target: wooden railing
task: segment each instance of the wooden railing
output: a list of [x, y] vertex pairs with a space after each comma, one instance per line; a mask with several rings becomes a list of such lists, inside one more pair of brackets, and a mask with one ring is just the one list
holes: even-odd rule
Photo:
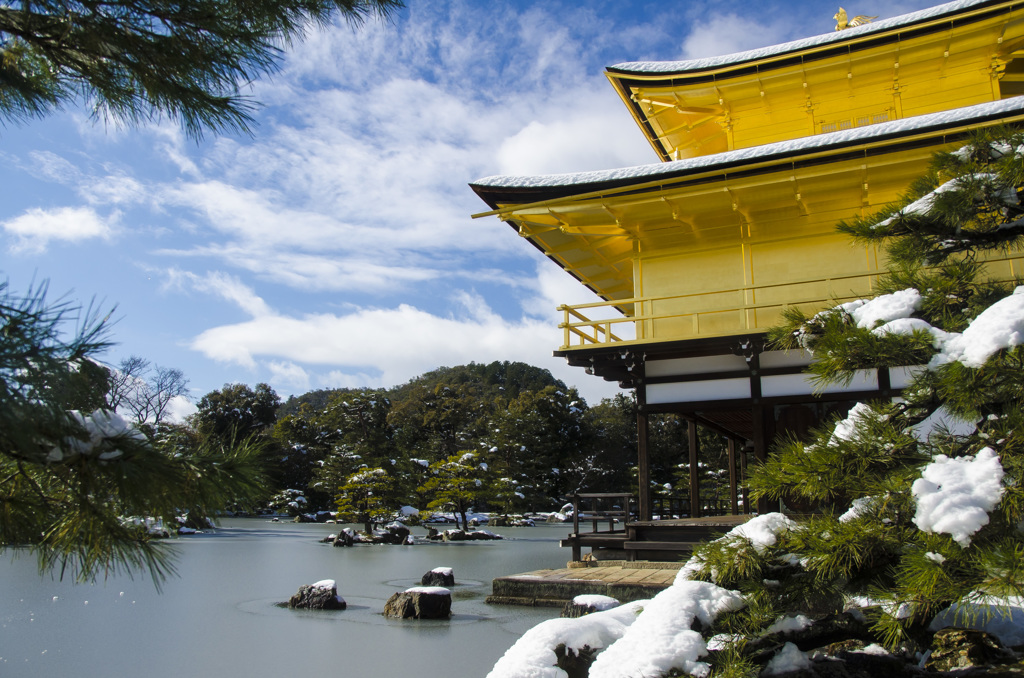
[[[712, 314], [735, 313], [734, 321], [726, 334], [765, 329], [771, 324], [762, 325], [756, 321], [758, 311], [813, 304], [823, 305], [864, 297], [864, 294], [836, 294], [835, 289], [845, 282], [848, 289], [850, 281], [864, 281], [865, 286], [870, 290], [880, 272], [830, 278], [793, 281], [772, 285], [747, 286], [687, 294], [628, 298], [614, 301], [561, 306], [557, 309], [563, 312], [564, 320], [559, 326], [563, 331], [563, 349], [671, 338], [686, 337], [711, 336], [722, 333], [702, 327], [702, 319]], [[784, 302], [757, 303], [756, 299], [770, 292], [814, 284], [824, 286], [829, 293], [805, 298], [790, 298]], [[606, 315], [628, 312], [631, 306], [633, 314], [595, 319], [588, 317], [584, 311], [603, 309]], [[658, 311], [658, 306], [698, 306], [705, 307], [700, 310]], [[661, 333], [655, 323], [665, 323], [676, 320], [674, 329]], [[735, 303], [714, 303], [714, 297], [729, 296]], [[689, 319], [689, 331], [682, 331], [677, 322]]]
[[[788, 306], [811, 306], [819, 309], [850, 300], [869, 296], [883, 270], [843, 276], [798, 280], [769, 285], [753, 285], [676, 295], [637, 297], [584, 304], [559, 306], [565, 317], [559, 326], [564, 332], [562, 350], [658, 340], [719, 336], [764, 330], [778, 322], [779, 313]], [[987, 259], [987, 263], [1009, 262], [1008, 274], [991, 278], [1003, 282], [1011, 282], [1020, 273], [1021, 252], [1012, 253]], [[824, 292], [801, 298], [799, 287], [817, 285]], [[734, 314], [724, 327], [721, 321], [723, 314]], [[719, 321], [710, 326], [706, 318], [718, 315]], [[766, 296], [786, 299], [760, 302]], [[852, 293], [854, 287], [863, 288], [864, 292]], [[592, 318], [596, 312], [608, 317]]]
[[[655, 520], [662, 520], [688, 518], [692, 517], [689, 497], [660, 495], [652, 497], [652, 513]], [[732, 505], [730, 500], [712, 499], [702, 499], [701, 504], [700, 516], [719, 516], [730, 515], [732, 511]]]
[[[580, 535], [580, 522], [591, 521], [591, 533], [599, 532], [599, 524], [603, 521], [608, 521], [608, 533], [616, 532], [616, 524], [621, 528], [617, 531], [626, 532], [626, 523], [631, 517], [632, 495], [625, 493], [583, 493], [573, 495], [573, 535]], [[585, 507], [588, 502], [590, 506], [589, 510]]]

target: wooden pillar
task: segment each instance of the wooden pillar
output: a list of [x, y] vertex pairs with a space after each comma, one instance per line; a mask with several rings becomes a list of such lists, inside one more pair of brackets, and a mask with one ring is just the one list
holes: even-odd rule
[[740, 477], [742, 485], [742, 491], [744, 503], [744, 514], [749, 514], [752, 512], [750, 503], [749, 486], [747, 482], [748, 474], [747, 468], [748, 448], [746, 444], [740, 453]]
[[729, 471], [729, 481], [731, 508], [731, 515], [738, 515], [738, 492], [736, 466], [736, 441], [732, 438], [727, 438], [727, 456]]
[[648, 437], [649, 433], [648, 416], [643, 410], [639, 408], [637, 418], [637, 432], [638, 474], [638, 516], [640, 520], [651, 520], [652, 514], [650, 479], [650, 468], [648, 452]]
[[[758, 404], [753, 407], [752, 417], [753, 429], [753, 450], [755, 459], [759, 463], [763, 463], [767, 460], [768, 436], [767, 432], [768, 422], [767, 420], [770, 415], [770, 410], [762, 405]], [[762, 515], [772, 510], [766, 498], [760, 498], [757, 503], [757, 512]]]
[[[752, 423], [753, 449], [756, 460], [762, 464], [767, 458], [767, 450], [770, 439], [768, 432], [769, 423], [774, 424], [774, 417], [773, 408], [762, 403], [762, 395], [760, 374], [759, 353], [754, 352], [747, 360], [750, 371], [750, 384], [752, 408]], [[757, 512], [763, 515], [769, 511], [768, 501], [762, 498], [758, 501]]]
[[698, 469], [699, 445], [696, 422], [690, 418], [688, 425], [689, 469], [690, 469], [689, 484], [690, 510], [690, 518], [701, 517], [700, 489]]

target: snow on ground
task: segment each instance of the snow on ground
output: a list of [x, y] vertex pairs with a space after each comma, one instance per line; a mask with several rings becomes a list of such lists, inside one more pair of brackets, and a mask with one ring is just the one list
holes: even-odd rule
[[575, 655], [584, 648], [598, 649], [607, 647], [623, 636], [627, 628], [637, 620], [639, 615], [649, 601], [636, 601], [602, 612], [598, 612], [578, 618], [561, 618], [545, 621], [526, 632], [505, 654], [494, 666], [486, 678], [566, 678], [566, 672], [555, 666], [557, 658], [553, 649], [562, 644]]
[[710, 666], [698, 660], [707, 654], [706, 644], [700, 633], [691, 628], [696, 620], [703, 625], [710, 625], [721, 613], [742, 608], [745, 604], [742, 595], [707, 582], [686, 581], [677, 583], [662, 591], [649, 602], [637, 619], [626, 631], [622, 638], [603, 651], [590, 667], [589, 678], [638, 678], [661, 675], [675, 667], [699, 677], [710, 674]]
[[574, 596], [572, 603], [578, 605], [592, 607], [598, 611], [602, 611], [614, 608], [620, 606], [620, 601], [615, 598], [608, 596], [596, 594], [585, 594]]
[[1002, 497], [1003, 491], [1002, 481], [1003, 469], [996, 452], [987, 446], [972, 457], [949, 458], [945, 455], [938, 455], [923, 469], [921, 478], [914, 481], [911, 489], [918, 506], [913, 522], [923, 531], [950, 534], [955, 541], [965, 548], [970, 545], [972, 535], [989, 522], [988, 513], [994, 509]]
[[[599, 651], [589, 671], [590, 678], [633, 678], [661, 676], [675, 667], [699, 678], [709, 675], [710, 665], [699, 660], [711, 649], [721, 649], [734, 639], [720, 634], [706, 642], [692, 627], [695, 620], [707, 627], [723, 612], [740, 609], [746, 604], [742, 595], [707, 582], [692, 581], [688, 578], [704, 564], [695, 555], [683, 567], [673, 584], [650, 600], [633, 602], [582, 617], [553, 619], [529, 629], [495, 665], [486, 678], [566, 678], [566, 672], [556, 666], [555, 648], [562, 644], [574, 654], [585, 648]], [[925, 468], [921, 491], [914, 490], [926, 503], [924, 514], [937, 524], [946, 516], [955, 523], [945, 527], [963, 530], [968, 537], [985, 522], [971, 531], [972, 508], [997, 503], [1002, 492], [998, 478], [993, 485], [991, 478], [1003, 475], [998, 459], [988, 447], [975, 458], [948, 459], [941, 455]], [[972, 627], [990, 631], [1006, 645], [1024, 644], [1024, 600], [995, 601], [981, 598], [970, 605], [981, 614]], [[745, 540], [759, 552], [777, 543], [780, 534], [798, 527], [796, 523], [780, 513], [760, 515], [728, 532], [720, 541]], [[793, 644], [788, 642], [767, 665], [762, 675], [773, 675], [810, 666], [810, 659]], [[780, 618], [769, 628], [768, 633], [803, 630], [813, 622], [804, 615]], [[964, 626], [963, 619], [955, 619], [955, 605], [932, 621], [932, 631], [950, 625]], [[850, 598], [851, 611], [878, 604], [868, 598]], [[573, 601], [584, 604], [613, 599], [603, 596], [577, 596]], [[870, 645], [863, 652], [880, 654], [885, 648]], [[899, 618], [909, 612], [909, 605], [892, 611]], [[999, 611], [1009, 605], [1010, 613]]]

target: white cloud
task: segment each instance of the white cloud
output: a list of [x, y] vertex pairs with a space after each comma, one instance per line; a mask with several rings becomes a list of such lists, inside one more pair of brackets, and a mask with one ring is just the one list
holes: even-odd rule
[[579, 90], [568, 98], [579, 112], [569, 119], [564, 116], [565, 105], [548, 105], [540, 113], [546, 117], [544, 122], [534, 119], [502, 142], [497, 154], [498, 165], [494, 173], [520, 175], [542, 174], [598, 170], [657, 162], [657, 157], [631, 118], [605, 82], [601, 91]]
[[183, 423], [190, 416], [196, 413], [198, 410], [197, 406], [182, 396], [176, 396], [168, 402], [166, 420], [172, 423]]
[[683, 59], [692, 59], [730, 54], [786, 41], [793, 38], [793, 24], [783, 18], [773, 21], [765, 21], [764, 15], [760, 13], [743, 16], [716, 13], [701, 19], [694, 23], [690, 32], [683, 41], [681, 50]]
[[296, 392], [302, 393], [310, 390], [310, 376], [308, 372], [300, 366], [291, 361], [268, 361], [266, 365], [273, 375], [272, 379], [274, 383], [281, 384]]
[[273, 314], [272, 310], [263, 299], [258, 296], [252, 288], [244, 284], [236, 277], [223, 272], [209, 272], [204, 275], [198, 275], [190, 272], [177, 269], [171, 269], [166, 272], [167, 278], [166, 288], [187, 288], [215, 296], [232, 303], [249, 315], [254, 317], [269, 316]]
[[18, 252], [26, 251], [37, 253], [44, 253], [51, 241], [78, 242], [94, 238], [109, 239], [113, 232], [112, 225], [117, 223], [120, 214], [116, 211], [106, 218], [102, 217], [89, 207], [64, 207], [52, 209], [32, 208], [21, 215], [0, 223], [0, 228], [17, 239], [11, 246], [11, 251]]
[[85, 181], [79, 187], [79, 193], [92, 205], [129, 205], [144, 201], [147, 197], [147, 191], [141, 182], [121, 172], [117, 172]]
[[28, 155], [31, 162], [27, 169], [32, 174], [59, 184], [72, 183], [80, 178], [80, 171], [68, 160], [50, 151], [31, 151]]
[[244, 322], [210, 328], [192, 339], [190, 347], [211, 359], [253, 369], [263, 364], [283, 386], [297, 386], [316, 366], [332, 368], [320, 382], [334, 386], [360, 386], [387, 387], [400, 384], [439, 366], [502, 360], [521, 361], [550, 369], [556, 376], [571, 384], [580, 384], [583, 395], [592, 403], [613, 393], [613, 387], [598, 382], [550, 355], [559, 341], [559, 329], [551, 322], [527, 318], [510, 321], [502, 319], [478, 296], [462, 293], [456, 300], [465, 311], [461, 316], [441, 317], [405, 304], [389, 309], [360, 308], [346, 314], [310, 314], [292, 316], [276, 313], [263, 315]]

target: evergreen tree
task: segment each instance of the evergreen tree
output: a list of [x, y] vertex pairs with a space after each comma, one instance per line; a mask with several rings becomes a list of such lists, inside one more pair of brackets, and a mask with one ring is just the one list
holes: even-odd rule
[[[166, 434], [149, 439], [105, 406], [107, 370], [94, 361], [107, 346], [107, 319], [65, 303], [48, 304], [43, 287], [20, 298], [9, 293], [5, 284], [0, 284], [0, 546], [27, 545], [39, 554], [41, 570], [54, 569], [86, 581], [101, 573], [147, 568], [157, 582], [171, 570], [169, 555], [133, 518], [174, 516], [180, 509], [193, 509], [208, 515], [234, 502], [251, 500], [262, 490], [259, 449], [253, 445], [220, 446], [216, 440], [184, 441], [182, 437]], [[68, 339], [64, 339], [65, 326], [74, 318], [79, 329]]]
[[[329, 443], [329, 448], [312, 472], [312, 485], [318, 488], [330, 488], [333, 493], [341, 486], [347, 483], [351, 475], [362, 469], [373, 467], [393, 468], [397, 464], [393, 432], [388, 420], [391, 404], [384, 391], [367, 389], [341, 392], [332, 397], [326, 408], [315, 416], [312, 423], [320, 439]], [[392, 481], [398, 481], [391, 474]]]
[[489, 475], [486, 464], [476, 463], [476, 453], [468, 451], [453, 455], [430, 465], [429, 470], [430, 476], [418, 490], [428, 496], [433, 498], [428, 505], [429, 509], [451, 511], [461, 518], [461, 527], [468, 530], [467, 512], [478, 502], [486, 499], [488, 495]]
[[559, 389], [554, 386], [548, 386], [538, 391], [523, 391], [509, 402], [499, 398], [480, 444], [488, 463], [496, 474], [505, 479], [503, 498], [516, 510], [550, 510], [552, 504], [561, 505], [566, 495], [578, 491], [591, 471], [581, 462], [584, 434], [585, 404], [574, 389]]
[[978, 613], [971, 601], [1024, 595], [1024, 392], [1024, 291], [1001, 258], [1024, 243], [1024, 212], [1018, 198], [1024, 182], [1024, 133], [1004, 130], [980, 134], [957, 152], [937, 154], [930, 173], [900, 202], [879, 214], [842, 223], [839, 228], [861, 242], [884, 244], [890, 267], [875, 298], [844, 303], [810, 317], [794, 309], [773, 336], [780, 347], [805, 347], [815, 354], [811, 370], [821, 384], [849, 381], [856, 370], [883, 367], [912, 375], [900, 399], [860, 404], [817, 430], [811, 442], [786, 441], [751, 479], [753, 494], [815, 511], [812, 518], [789, 527], [770, 548], [754, 548], [744, 539], [709, 545], [700, 552], [699, 576], [746, 592], [751, 604], [732, 620], [749, 633], [759, 632], [781, 615], [802, 612], [815, 617], [837, 612], [859, 599], [878, 639], [891, 647], [926, 647], [932, 618], [953, 605], [959, 622]]
[[132, 123], [162, 115], [180, 120], [189, 136], [199, 137], [204, 130], [248, 129], [254, 104], [240, 93], [240, 87], [276, 67], [283, 45], [312, 25], [327, 25], [336, 13], [353, 22], [371, 14], [386, 16], [402, 4], [396, 0], [260, 0], [256, 2], [201, 0], [179, 3], [156, 0], [96, 2], [88, 0], [14, 0], [0, 4], [0, 121], [43, 116], [74, 102], [92, 104], [96, 113]]
[[362, 522], [366, 532], [372, 533], [375, 524], [388, 520], [395, 512], [395, 478], [383, 468], [377, 467], [365, 467], [350, 476], [339, 489], [337, 504], [339, 519], [345, 522]]

